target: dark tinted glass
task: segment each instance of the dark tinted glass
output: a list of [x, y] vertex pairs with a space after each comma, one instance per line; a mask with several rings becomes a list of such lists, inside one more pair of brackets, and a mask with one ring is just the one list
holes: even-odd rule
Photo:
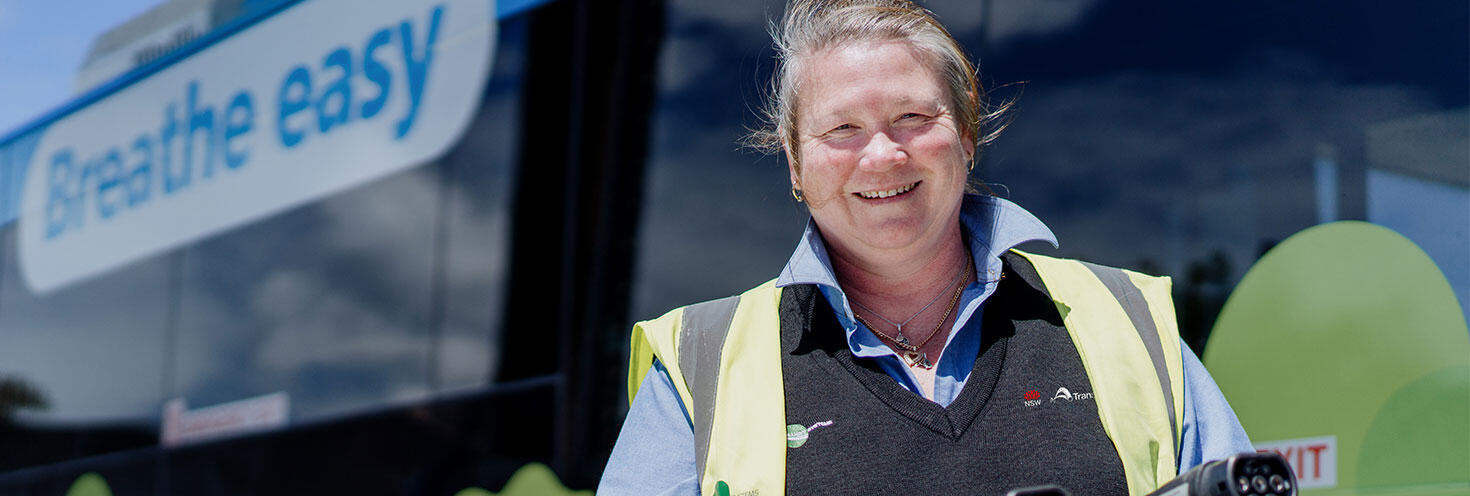
[[483, 388], [492, 384], [509, 238], [506, 232], [517, 130], [522, 28], [508, 22], [500, 34], [496, 63], [477, 117], [458, 144], [439, 160], [194, 245], [184, 254], [177, 387], [190, 401], [205, 405], [283, 391], [290, 395], [293, 420], [300, 421], [423, 399], [436, 392]]
[[[513, 19], [501, 24], [494, 67], [475, 118], [455, 146], [436, 160], [50, 293], [34, 295], [24, 282], [16, 259], [14, 223], [4, 229], [3, 269], [0, 284], [0, 445], [31, 447], [0, 455], [0, 470], [69, 460], [97, 454], [157, 445], [165, 402], [181, 398], [190, 410], [282, 392], [289, 398], [288, 425], [310, 425], [448, 397], [494, 393], [509, 247], [508, 218], [519, 142], [520, 84], [524, 72], [525, 20]], [[549, 381], [535, 384], [535, 398], [548, 397]], [[533, 451], [547, 449], [549, 442], [536, 442]], [[526, 408], [550, 409], [549, 401]]]
[[789, 194], [789, 174], [783, 161], [741, 148], [740, 141], [747, 129], [758, 124], [754, 112], [771, 70], [770, 40], [764, 31], [767, 13], [780, 13], [783, 3], [673, 1], [668, 4], [666, 33], [660, 61], [638, 248], [633, 283], [632, 319], [651, 319], [678, 305], [735, 294], [774, 277], [790, 255], [805, 223], [805, 211]]
[[[33, 295], [22, 280], [15, 249], [4, 250], [4, 271], [0, 281], [0, 442], [13, 447], [0, 453], [0, 470], [69, 459], [156, 443], [162, 402], [166, 399], [166, 370], [160, 365], [167, 361], [170, 257], [158, 257], [46, 295]], [[4, 230], [5, 245], [12, 248], [17, 235], [14, 224]]]

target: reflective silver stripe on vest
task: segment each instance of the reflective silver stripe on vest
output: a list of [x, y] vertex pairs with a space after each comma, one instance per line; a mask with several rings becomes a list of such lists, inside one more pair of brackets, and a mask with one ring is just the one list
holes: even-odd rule
[[1174, 442], [1174, 451], [1176, 466], [1179, 458], [1179, 435], [1175, 412], [1175, 408], [1170, 377], [1165, 359], [1161, 341], [1146, 299], [1136, 285], [1134, 285], [1123, 270], [1094, 264], [1087, 262], [1080, 262], [1093, 272], [1119, 302], [1124, 309], [1144, 344], [1153, 364], [1161, 386]]
[[701, 480], [705, 471], [713, 425], [714, 402], [718, 383], [722, 349], [732, 323], [733, 316], [740, 299], [738, 295], [691, 305], [685, 308], [681, 321], [679, 351], [679, 365], [692, 397], [693, 404], [690, 409], [695, 441], [697, 474]]

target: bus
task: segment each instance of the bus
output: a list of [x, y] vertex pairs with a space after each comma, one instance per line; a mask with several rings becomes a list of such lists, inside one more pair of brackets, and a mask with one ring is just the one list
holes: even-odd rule
[[[0, 494], [578, 494], [595, 488], [626, 411], [628, 329], [675, 306], [736, 293], [777, 275], [808, 219], [789, 195], [786, 164], [741, 147], [773, 67], [767, 24], [784, 3], [686, 0], [254, 0], [231, 3], [226, 17], [171, 40], [115, 75], [87, 73], [86, 92], [0, 138], [0, 447]], [[1182, 336], [1203, 357], [1221, 309], [1254, 264], [1279, 244], [1320, 224], [1356, 220], [1394, 230], [1432, 259], [1462, 310], [1470, 299], [1470, 95], [1465, 2], [1335, 6], [1255, 1], [1210, 4], [932, 0], [927, 3], [976, 57], [991, 100], [1016, 103], [1000, 141], [982, 153], [975, 177], [1048, 223], [1062, 246], [1031, 249], [1172, 277]], [[1346, 469], [1324, 489], [1355, 487]], [[1353, 459], [1352, 442], [1339, 438], [1337, 460]]]

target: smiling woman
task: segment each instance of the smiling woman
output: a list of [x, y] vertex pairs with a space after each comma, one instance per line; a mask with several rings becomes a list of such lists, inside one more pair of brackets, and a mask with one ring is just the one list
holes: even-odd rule
[[[1183, 458], [1180, 452], [1202, 453], [1205, 460], [1251, 449], [1245, 434], [1194, 355], [1180, 345], [1167, 279], [1012, 250], [1024, 241], [1056, 242], [1047, 226], [1006, 199], [966, 194], [969, 171], [980, 146], [995, 136], [982, 128], [1001, 111], [987, 108], [973, 66], [934, 14], [906, 0], [799, 0], [789, 5], [775, 41], [779, 58], [764, 127], [750, 141], [786, 157], [793, 197], [811, 213], [805, 234], [778, 278], [735, 297], [690, 305], [634, 326], [629, 381], [631, 410], [603, 479], [600, 494], [888, 493], [917, 488], [933, 493], [996, 494], [1027, 485], [1056, 484], [1085, 493], [1147, 493], [1202, 460]], [[1041, 403], [1035, 388], [1065, 392], [1066, 402]], [[1186, 414], [1185, 404], [1216, 406]], [[1043, 450], [1029, 440], [1047, 439]]]
[[[966, 265], [959, 218], [969, 158], [973, 151], [957, 126], [938, 79], [915, 49], [903, 41], [880, 41], [834, 47], [810, 54], [800, 85], [810, 95], [799, 108], [797, 139], [789, 155], [805, 157], [801, 167], [790, 166], [793, 187], [804, 194], [814, 223], [819, 226], [839, 282], [849, 298], [868, 311], [868, 321], [887, 321], [886, 316], [904, 316], [919, 329], [937, 328], [957, 314], [927, 311], [924, 303], [955, 289], [950, 276]], [[933, 369], [920, 367], [915, 370], [921, 389], [932, 393]], [[931, 339], [918, 353], [938, 357], [945, 341]], [[913, 338], [893, 328], [893, 340]], [[966, 284], [973, 279], [969, 273], [960, 276]]]

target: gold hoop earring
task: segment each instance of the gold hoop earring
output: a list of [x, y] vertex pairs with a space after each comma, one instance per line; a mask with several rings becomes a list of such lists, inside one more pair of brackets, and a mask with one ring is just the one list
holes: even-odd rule
[[791, 189], [791, 193], [793, 197], [798, 203], [804, 203], [804, 198], [802, 194], [801, 190], [793, 186]]

